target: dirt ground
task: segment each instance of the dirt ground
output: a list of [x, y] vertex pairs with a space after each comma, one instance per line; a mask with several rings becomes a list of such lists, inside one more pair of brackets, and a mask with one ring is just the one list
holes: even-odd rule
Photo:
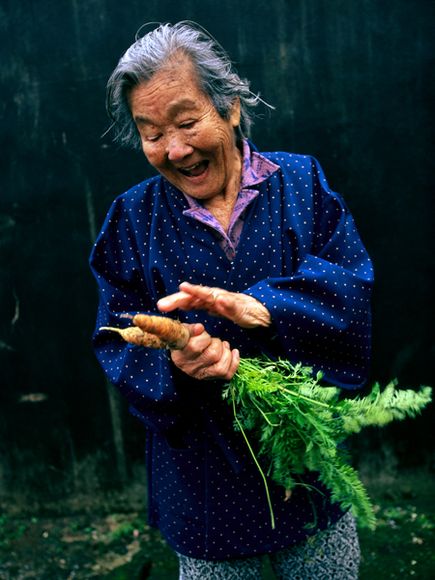
[[[97, 579], [112, 580], [177, 580], [177, 559], [157, 532], [146, 525], [145, 506], [138, 502], [126, 510], [101, 510], [101, 504], [94, 510], [91, 502], [85, 510], [66, 514], [0, 515], [0, 580], [22, 580], [26, 579], [45, 580]], [[423, 471], [411, 471], [398, 476], [395, 480], [367, 482], [367, 487], [376, 507], [378, 523], [376, 531], [359, 530], [363, 557], [360, 580], [412, 578], [432, 580], [435, 576], [435, 483], [433, 474]], [[264, 580], [275, 578], [266, 560], [264, 566]]]

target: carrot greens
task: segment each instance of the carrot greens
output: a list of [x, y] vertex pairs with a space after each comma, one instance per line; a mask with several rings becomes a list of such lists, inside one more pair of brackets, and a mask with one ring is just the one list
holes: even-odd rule
[[[308, 470], [317, 472], [320, 481], [330, 490], [332, 500], [339, 503], [343, 509], [350, 509], [361, 525], [371, 528], [375, 528], [375, 516], [368, 494], [355, 469], [350, 465], [348, 453], [343, 444], [347, 437], [367, 426], [382, 426], [392, 421], [416, 416], [431, 401], [431, 388], [426, 386], [417, 391], [397, 389], [396, 381], [392, 381], [383, 389], [376, 383], [368, 395], [354, 398], [342, 398], [342, 389], [322, 383], [322, 376], [320, 372], [314, 375], [311, 368], [281, 360], [273, 361], [265, 356], [253, 359], [242, 358], [237, 372], [222, 395], [233, 405], [236, 429], [242, 432], [264, 481], [271, 515], [271, 523], [274, 528], [273, 512], [266, 478], [253, 450], [256, 446], [258, 456], [270, 461], [269, 476], [277, 483], [285, 488], [287, 497], [298, 483], [299, 476]], [[250, 433], [251, 443], [246, 433]]]

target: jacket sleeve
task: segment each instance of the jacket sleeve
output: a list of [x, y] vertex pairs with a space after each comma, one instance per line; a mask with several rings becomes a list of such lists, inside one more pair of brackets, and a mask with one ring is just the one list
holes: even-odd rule
[[91, 253], [90, 266], [98, 284], [99, 302], [96, 325], [93, 340], [96, 356], [110, 382], [117, 386], [121, 393], [130, 403], [132, 413], [154, 430], [168, 432], [178, 424], [180, 419], [180, 398], [175, 388], [170, 360], [167, 350], [147, 349], [126, 343], [120, 336], [115, 333], [99, 329], [103, 326], [123, 327], [131, 325], [130, 319], [121, 317], [126, 314], [143, 313], [156, 313], [150, 298], [143, 275], [134, 231], [126, 205], [126, 201], [122, 196], [113, 203]]
[[342, 198], [330, 189], [321, 168], [316, 160], [312, 159], [311, 168], [313, 205], [317, 210], [313, 212], [310, 241], [307, 252], [299, 255], [292, 275], [280, 278], [271, 278], [260, 281], [245, 291], [267, 306], [272, 318], [271, 337], [280, 356], [308, 365], [323, 372], [325, 380], [342, 387], [350, 389], [361, 387], [367, 379], [370, 357], [371, 326], [370, 299], [373, 277], [372, 264], [357, 232], [354, 221]]

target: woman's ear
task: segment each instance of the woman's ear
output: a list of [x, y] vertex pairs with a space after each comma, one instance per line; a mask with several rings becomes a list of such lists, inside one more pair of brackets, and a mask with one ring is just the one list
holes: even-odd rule
[[234, 102], [231, 109], [230, 116], [230, 121], [233, 128], [239, 127], [240, 123], [241, 116], [240, 107], [240, 101], [239, 97], [237, 97]]

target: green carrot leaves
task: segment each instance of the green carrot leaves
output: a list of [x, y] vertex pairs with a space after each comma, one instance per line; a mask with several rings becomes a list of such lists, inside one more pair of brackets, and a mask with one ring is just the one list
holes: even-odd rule
[[332, 500], [340, 503], [342, 509], [350, 509], [359, 520], [360, 525], [375, 528], [375, 518], [370, 500], [357, 472], [348, 462], [348, 455], [342, 444], [350, 434], [357, 433], [366, 426], [383, 426], [392, 421], [416, 416], [431, 400], [432, 388], [425, 386], [418, 391], [410, 390], [398, 390], [394, 380], [382, 390], [377, 383], [367, 396], [350, 399], [341, 398], [342, 391], [338, 388], [322, 384], [322, 373], [314, 376], [311, 368], [281, 360], [273, 361], [265, 357], [251, 359], [242, 359], [237, 372], [222, 395], [234, 406], [235, 428], [242, 432], [263, 478], [273, 523], [273, 510], [270, 502], [267, 481], [258, 463], [246, 434], [247, 430], [257, 442], [258, 454], [271, 460], [270, 477], [289, 491], [297, 484], [295, 477], [307, 470], [318, 472], [319, 478], [331, 492]]

